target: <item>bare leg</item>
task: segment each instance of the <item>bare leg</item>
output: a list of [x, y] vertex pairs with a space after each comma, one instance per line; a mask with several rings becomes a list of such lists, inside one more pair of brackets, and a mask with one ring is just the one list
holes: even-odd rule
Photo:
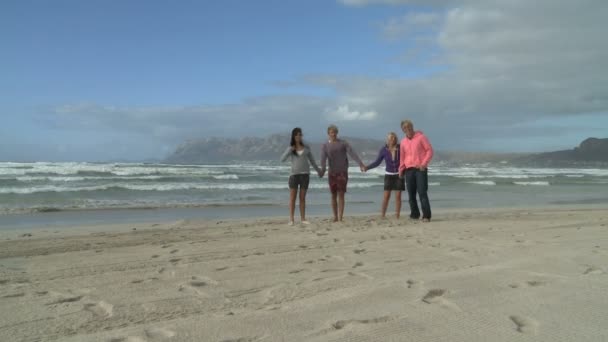
[[387, 209], [391, 194], [391, 193], [390, 189], [389, 191], [384, 191], [384, 193], [381, 211], [381, 217], [384, 218], [385, 218]]
[[297, 189], [290, 189], [290, 199], [289, 203], [290, 217], [290, 222], [294, 222], [295, 202], [297, 194]]
[[305, 210], [306, 212], [306, 196], [307, 190], [301, 188], [300, 190], [299, 199], [299, 203], [300, 211], [301, 221], [305, 221], [306, 219]]
[[339, 216], [339, 221], [342, 221], [343, 219], [344, 210], [345, 206], [345, 192], [338, 192], [338, 198]]
[[336, 222], [338, 221], [337, 204], [337, 193], [332, 192], [331, 197], [331, 204], [334, 217], [334, 220], [332, 221]]
[[399, 219], [400, 217], [401, 206], [402, 202], [401, 197], [401, 191], [396, 191], [395, 202], [396, 214], [396, 218]]

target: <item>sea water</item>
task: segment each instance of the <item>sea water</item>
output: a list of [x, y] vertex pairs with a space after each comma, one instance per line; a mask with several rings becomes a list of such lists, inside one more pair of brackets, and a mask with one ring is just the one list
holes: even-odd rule
[[[0, 163], [0, 216], [42, 213], [48, 215], [54, 212], [74, 211], [78, 213], [113, 210], [137, 209], [164, 210], [175, 214], [205, 218], [266, 216], [287, 215], [289, 165], [273, 161], [259, 161], [201, 165], [182, 165], [131, 163], [92, 163], [68, 162]], [[542, 168], [515, 167], [507, 163], [462, 164], [433, 163], [429, 168], [429, 195], [433, 208], [503, 208], [542, 207], [558, 205], [608, 205], [608, 169]], [[349, 169], [346, 213], [373, 213], [378, 211], [382, 198], [384, 173], [382, 166], [364, 173], [354, 166]], [[307, 198], [307, 207], [311, 215], [330, 215], [329, 195], [326, 177], [321, 180], [311, 168], [311, 180]], [[407, 194], [403, 193], [403, 210], [407, 213]]]

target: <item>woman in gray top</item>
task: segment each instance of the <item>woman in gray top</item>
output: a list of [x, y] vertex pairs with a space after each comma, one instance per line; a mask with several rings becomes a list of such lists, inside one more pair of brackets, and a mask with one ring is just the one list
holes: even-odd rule
[[290, 199], [289, 205], [290, 217], [289, 225], [294, 225], [294, 220], [295, 202], [299, 188], [300, 192], [299, 197], [299, 202], [301, 221], [302, 224], [309, 224], [305, 217], [305, 202], [306, 194], [309, 184], [310, 165], [312, 165], [319, 175], [321, 171], [317, 165], [311, 152], [309, 147], [303, 143], [302, 138], [303, 137], [301, 128], [297, 127], [292, 130], [290, 146], [285, 151], [281, 157], [281, 161], [285, 161], [289, 158], [291, 162], [291, 170], [289, 179]]

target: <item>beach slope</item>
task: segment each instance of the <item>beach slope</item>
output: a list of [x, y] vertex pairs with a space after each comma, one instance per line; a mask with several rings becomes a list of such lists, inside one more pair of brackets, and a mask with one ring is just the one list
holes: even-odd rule
[[608, 341], [608, 209], [546, 209], [542, 210], [485, 210], [466, 212], [437, 212], [433, 223], [363, 216], [349, 217], [342, 223], [332, 223], [326, 218], [313, 218], [310, 225], [287, 226], [284, 218], [219, 221], [185, 221], [89, 227], [73, 230], [0, 231], [0, 341], [7, 341], [263, 341]]

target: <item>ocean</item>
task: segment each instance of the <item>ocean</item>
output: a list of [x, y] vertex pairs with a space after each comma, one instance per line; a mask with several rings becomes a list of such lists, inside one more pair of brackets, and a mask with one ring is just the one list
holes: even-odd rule
[[[265, 216], [287, 215], [289, 165], [273, 161], [260, 161], [205, 165], [181, 165], [130, 163], [44, 162], [24, 163], [0, 162], [0, 216], [18, 217], [9, 221], [15, 222], [31, 213], [84, 212], [131, 209], [170, 210], [177, 215], [207, 218]], [[513, 208], [558, 206], [562, 205], [579, 206], [608, 205], [608, 169], [540, 168], [515, 167], [505, 163], [466, 165], [452, 165], [434, 162], [429, 169], [429, 194], [433, 208]], [[357, 167], [350, 167], [346, 213], [374, 213], [379, 210], [383, 188], [383, 166], [362, 174]], [[311, 215], [330, 215], [327, 178], [319, 179], [313, 171], [307, 198], [307, 206]], [[403, 212], [407, 213], [407, 203], [404, 203]], [[407, 200], [405, 192], [402, 199]]]

